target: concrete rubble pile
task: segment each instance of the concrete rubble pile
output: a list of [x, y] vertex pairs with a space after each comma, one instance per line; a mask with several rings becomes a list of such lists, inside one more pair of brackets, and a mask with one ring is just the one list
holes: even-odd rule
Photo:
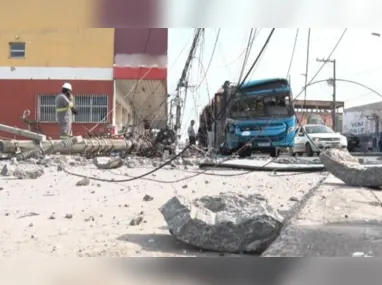
[[83, 157], [77, 156], [72, 156], [54, 155], [48, 156], [41, 157], [37, 159], [33, 158], [28, 159], [23, 161], [19, 161], [15, 158], [10, 159], [8, 163], [4, 164], [1, 170], [0, 175], [4, 177], [14, 177], [20, 179], [36, 179], [44, 175], [50, 167], [57, 167], [58, 172], [62, 170], [64, 165], [75, 167], [82, 167], [88, 165], [89, 163], [87, 159]]
[[215, 196], [205, 196], [201, 198], [190, 201], [182, 196], [175, 196], [166, 203], [159, 209], [168, 225], [169, 231], [176, 239], [193, 246], [206, 250], [211, 250], [221, 252], [237, 253], [246, 252], [261, 252], [266, 249], [269, 245], [278, 235], [283, 224], [283, 217], [274, 209], [270, 206], [265, 198], [258, 194], [244, 195], [232, 192], [228, 192]]
[[371, 167], [366, 167], [362, 165], [359, 160], [351, 155], [347, 150], [337, 149], [330, 149], [320, 154], [320, 159], [322, 163], [325, 167], [327, 171], [348, 185], [353, 186], [373, 187], [377, 187], [382, 186], [382, 167], [373, 166]]

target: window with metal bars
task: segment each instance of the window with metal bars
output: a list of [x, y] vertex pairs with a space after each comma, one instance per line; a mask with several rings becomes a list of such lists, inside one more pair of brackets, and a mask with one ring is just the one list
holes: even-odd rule
[[10, 42], [9, 45], [9, 57], [13, 59], [23, 59], [25, 58], [26, 48], [26, 44], [23, 42]]
[[[73, 116], [74, 122], [81, 123], [89, 123], [108, 122], [108, 95], [75, 95], [75, 107], [78, 111], [78, 115]], [[46, 94], [42, 95], [38, 95], [38, 120], [41, 122], [57, 122], [56, 115], [55, 100], [57, 95], [51, 95]]]

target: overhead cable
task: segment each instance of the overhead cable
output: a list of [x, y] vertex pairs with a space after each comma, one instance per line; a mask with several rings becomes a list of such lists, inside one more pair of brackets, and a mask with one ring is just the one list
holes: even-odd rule
[[290, 73], [292, 65], [294, 59], [295, 51], [297, 44], [299, 32], [299, 28], [297, 28], [297, 29], [294, 42], [292, 53], [288, 69], [287, 73], [286, 78], [289, 78]]

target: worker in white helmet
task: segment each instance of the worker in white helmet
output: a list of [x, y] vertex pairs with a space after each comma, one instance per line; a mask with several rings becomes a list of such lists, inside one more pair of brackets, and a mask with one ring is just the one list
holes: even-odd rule
[[72, 128], [73, 114], [77, 114], [77, 110], [74, 107], [74, 98], [72, 92], [72, 85], [69, 83], [64, 83], [62, 87], [62, 92], [56, 98], [56, 108], [57, 120], [60, 127], [60, 139], [64, 139], [68, 138], [72, 136]]

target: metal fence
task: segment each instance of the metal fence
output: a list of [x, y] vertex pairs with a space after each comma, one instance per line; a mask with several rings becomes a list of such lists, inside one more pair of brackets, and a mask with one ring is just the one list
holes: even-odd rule
[[[108, 95], [75, 95], [75, 106], [78, 111], [78, 115], [73, 116], [74, 118], [74, 122], [81, 123], [88, 123], [109, 122], [108, 109]], [[57, 95], [52, 95], [42, 94], [38, 96], [38, 120], [42, 122], [57, 122], [56, 116], [55, 99]]]

